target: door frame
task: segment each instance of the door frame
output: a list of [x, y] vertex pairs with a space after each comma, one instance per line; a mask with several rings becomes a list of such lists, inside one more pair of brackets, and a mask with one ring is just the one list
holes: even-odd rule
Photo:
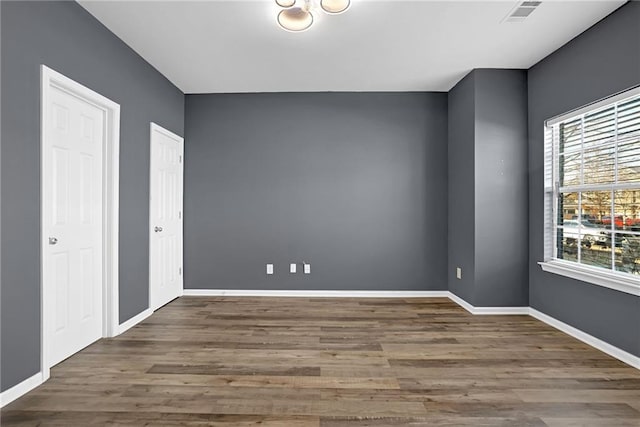
[[151, 121], [150, 124], [150, 136], [149, 145], [150, 149], [149, 190], [149, 240], [148, 244], [149, 250], [149, 294], [148, 303], [150, 310], [154, 311], [160, 308], [153, 305], [152, 270], [151, 260], [152, 254], [152, 213], [151, 190], [151, 181], [153, 178], [153, 171], [151, 170], [153, 150], [153, 136], [154, 132], [162, 133], [169, 138], [179, 141], [181, 145], [181, 172], [182, 176], [180, 189], [181, 193], [181, 201], [180, 212], [182, 223], [180, 230], [180, 236], [181, 260], [182, 271], [180, 275], [180, 288], [178, 293], [178, 297], [183, 296], [184, 292], [184, 138]]
[[49, 136], [46, 132], [46, 123], [51, 113], [49, 105], [51, 89], [55, 88], [93, 105], [103, 111], [104, 116], [103, 139], [103, 186], [102, 190], [103, 208], [102, 233], [103, 237], [102, 317], [102, 337], [112, 337], [118, 335], [119, 323], [118, 253], [119, 207], [119, 155], [120, 133], [120, 105], [86, 87], [42, 64], [40, 68], [41, 73], [40, 102], [41, 111], [40, 124], [40, 200], [40, 281], [41, 303], [41, 363], [42, 381], [48, 380], [50, 373], [50, 348], [52, 337], [48, 335], [47, 321], [51, 319], [50, 292], [45, 292], [45, 253], [46, 249], [45, 238], [44, 192], [46, 178], [43, 173], [45, 161], [49, 160], [46, 148]]

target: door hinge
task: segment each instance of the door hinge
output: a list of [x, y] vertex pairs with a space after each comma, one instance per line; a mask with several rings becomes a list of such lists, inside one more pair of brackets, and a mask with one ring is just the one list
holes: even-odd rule
[[179, 163], [182, 163], [182, 155], [179, 155]]
[[179, 275], [182, 275], [182, 267], [179, 267]]
[[180, 210], [178, 213], [178, 218], [181, 219], [182, 218], [182, 214]]

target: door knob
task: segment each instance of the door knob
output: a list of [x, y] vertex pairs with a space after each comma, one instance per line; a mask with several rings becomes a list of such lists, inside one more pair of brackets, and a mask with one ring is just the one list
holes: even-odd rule
[[155, 232], [162, 232], [163, 230], [163, 228], [159, 226], [156, 226], [154, 229]]
[[48, 240], [50, 245], [54, 245], [57, 244], [58, 240], [56, 237], [49, 237]]

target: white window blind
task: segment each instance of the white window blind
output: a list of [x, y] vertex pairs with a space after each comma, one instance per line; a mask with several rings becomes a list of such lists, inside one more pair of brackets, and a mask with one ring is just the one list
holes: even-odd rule
[[558, 127], [548, 126], [545, 127], [544, 176], [545, 184], [544, 191], [545, 195], [544, 202], [544, 245], [545, 261], [549, 261], [553, 256], [555, 245], [554, 241], [555, 219], [554, 199], [555, 191], [555, 184], [557, 181], [557, 172], [554, 168], [555, 164], [554, 160], [557, 156], [557, 146], [551, 142], [558, 137], [554, 135], [554, 131]]
[[546, 262], [558, 260], [568, 263], [626, 275], [640, 281], [640, 88], [636, 88], [548, 121], [545, 126], [544, 169], [544, 257]]

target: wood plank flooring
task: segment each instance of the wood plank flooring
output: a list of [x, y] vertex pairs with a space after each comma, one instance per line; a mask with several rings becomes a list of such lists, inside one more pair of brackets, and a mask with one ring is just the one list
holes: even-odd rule
[[640, 426], [640, 372], [528, 316], [473, 316], [447, 299], [206, 298], [185, 296], [158, 310], [152, 317], [117, 338], [100, 340], [52, 369], [49, 381], [1, 410], [1, 426], [73, 426], [104, 425], [135, 426], [361, 426]]

